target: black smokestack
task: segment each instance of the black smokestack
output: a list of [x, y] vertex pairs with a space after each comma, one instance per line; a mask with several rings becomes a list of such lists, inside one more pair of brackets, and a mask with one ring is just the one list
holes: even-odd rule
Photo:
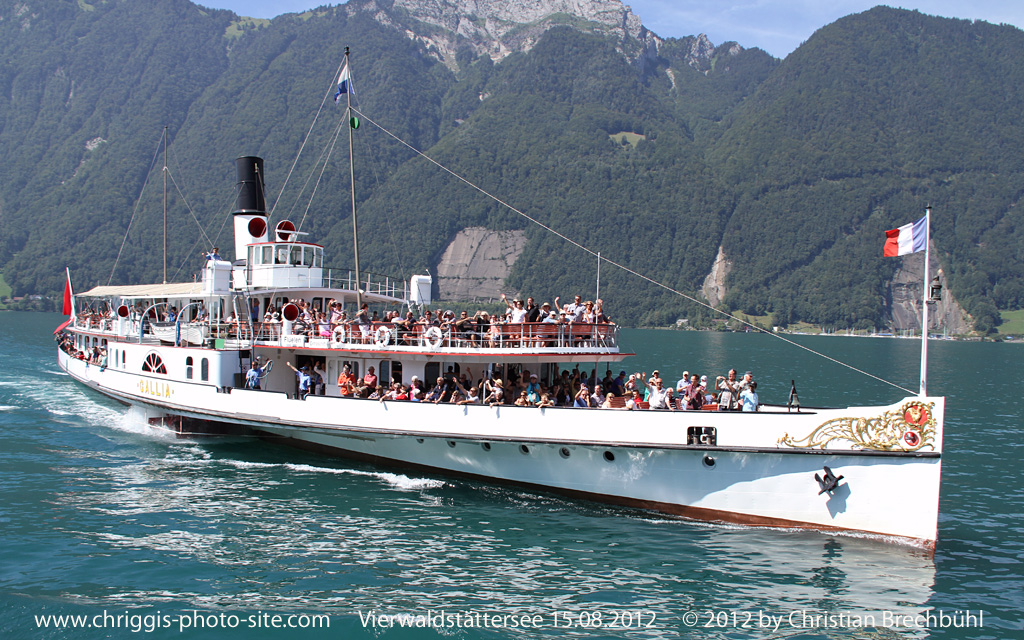
[[244, 156], [236, 159], [237, 190], [236, 209], [235, 213], [258, 213], [265, 214], [266, 208], [264, 194], [265, 190], [263, 166], [263, 159], [255, 156]]

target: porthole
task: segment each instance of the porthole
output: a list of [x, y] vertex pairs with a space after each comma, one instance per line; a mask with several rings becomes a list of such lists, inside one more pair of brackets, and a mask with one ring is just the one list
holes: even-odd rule
[[702, 462], [703, 466], [710, 469], [716, 467], [716, 462], [715, 458], [709, 455], [704, 455]]
[[485, 451], [490, 451], [491, 449], [491, 444], [486, 442], [485, 442], [481, 444], [482, 449]]
[[417, 438], [416, 441], [421, 444], [424, 443], [424, 439], [422, 438]]
[[569, 449], [565, 447], [561, 447], [563, 448], [560, 448], [559, 453], [561, 457], [566, 459], [570, 457], [571, 453]]
[[530, 453], [530, 449], [527, 445], [523, 444], [524, 445], [520, 445], [519, 449], [522, 454], [527, 455]]
[[603, 455], [604, 459], [609, 462], [613, 462], [615, 460], [615, 456], [613, 452], [609, 451], [605, 451]]
[[449, 447], [453, 448], [456, 446], [456, 442], [451, 440], [448, 440], [447, 443]]

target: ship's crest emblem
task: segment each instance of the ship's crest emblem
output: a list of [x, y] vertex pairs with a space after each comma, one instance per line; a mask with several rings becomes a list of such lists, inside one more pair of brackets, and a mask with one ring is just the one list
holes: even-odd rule
[[906, 403], [896, 411], [887, 411], [883, 415], [871, 418], [853, 417], [836, 418], [823, 423], [804, 438], [794, 438], [785, 433], [778, 441], [778, 445], [798, 448], [828, 448], [831, 444], [849, 442], [852, 448], [882, 451], [917, 451], [927, 448], [933, 451], [936, 429], [934, 414], [934, 403], [927, 404], [914, 400]]

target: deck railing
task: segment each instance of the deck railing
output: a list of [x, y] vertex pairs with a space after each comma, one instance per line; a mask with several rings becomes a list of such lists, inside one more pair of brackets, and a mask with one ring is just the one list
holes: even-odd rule
[[323, 286], [327, 288], [334, 288], [352, 290], [360, 289], [364, 293], [387, 296], [404, 300], [408, 299], [409, 292], [408, 282], [381, 274], [362, 272], [357, 284], [354, 270], [348, 269], [337, 269], [329, 268], [324, 270]]
[[360, 347], [394, 350], [431, 351], [445, 349], [471, 349], [488, 350], [511, 349], [542, 350], [588, 349], [605, 350], [618, 349], [618, 326], [613, 324], [574, 323], [570, 324], [537, 323], [495, 324], [485, 331], [456, 329], [415, 324], [408, 328], [391, 323], [373, 323], [366, 336], [358, 325], [350, 324], [339, 325], [328, 331], [317, 328], [309, 329], [295, 324], [292, 335], [281, 335], [279, 323], [262, 323], [257, 332], [257, 342], [266, 345], [281, 343], [281, 346], [342, 349]]
[[[539, 323], [494, 324], [482, 331], [476, 328], [465, 330], [416, 324], [406, 327], [392, 323], [373, 323], [367, 335], [356, 324], [342, 324], [328, 330], [307, 326], [300, 322], [293, 324], [288, 335], [281, 322], [239, 323], [193, 323], [181, 322], [179, 336], [193, 335], [188, 330], [201, 327], [207, 339], [232, 340], [266, 346], [300, 347], [326, 349], [366, 348], [395, 351], [475, 350], [503, 350], [514, 349], [532, 351], [561, 350], [616, 350], [618, 346], [618, 326], [614, 324], [571, 323], [567, 324]], [[106, 334], [114, 339], [137, 340], [139, 336], [139, 320], [125, 320], [123, 329], [119, 331], [117, 320], [106, 318], [77, 319], [73, 326], [77, 329]], [[150, 322], [146, 322], [143, 339], [157, 339]]]

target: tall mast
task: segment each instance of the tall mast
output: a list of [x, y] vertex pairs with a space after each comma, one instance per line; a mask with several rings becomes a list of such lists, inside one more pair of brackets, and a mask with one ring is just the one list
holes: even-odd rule
[[164, 137], [163, 167], [162, 171], [163, 177], [163, 283], [167, 284], [167, 137], [168, 127], [164, 126]]
[[[354, 252], [356, 287], [356, 310], [360, 309], [362, 305], [361, 300], [361, 279], [359, 259], [356, 207], [353, 154], [353, 120], [351, 104], [351, 71], [349, 71], [349, 84], [346, 93], [346, 117], [348, 121], [348, 143], [349, 149], [350, 183]], [[345, 46], [345, 68], [348, 67], [350, 48]]]
[[929, 204], [926, 208], [925, 258], [922, 303], [922, 340], [920, 364], [920, 383], [919, 396], [926, 396], [927, 370], [927, 357], [929, 318], [928, 309], [929, 289], [930, 285], [929, 274], [930, 214], [931, 208]]

